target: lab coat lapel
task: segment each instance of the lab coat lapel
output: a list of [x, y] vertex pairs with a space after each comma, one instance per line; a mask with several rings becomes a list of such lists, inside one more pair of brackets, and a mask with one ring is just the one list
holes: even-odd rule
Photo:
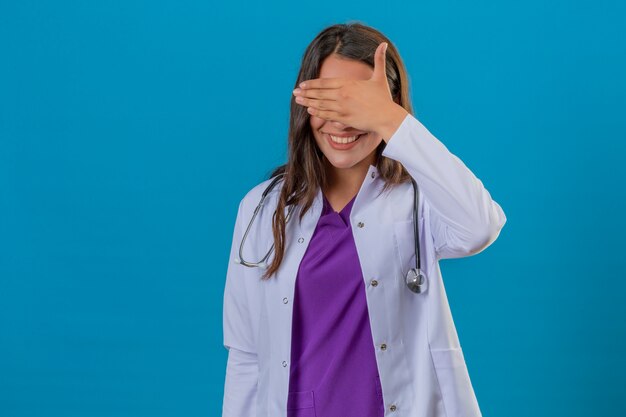
[[[323, 195], [319, 187], [311, 207], [305, 214], [301, 223], [297, 221], [301, 211], [301, 207], [297, 207], [293, 212], [286, 229], [286, 239], [287, 243], [283, 267], [281, 267], [281, 280], [285, 286], [283, 288], [287, 294], [293, 294], [298, 269], [320, 217], [323, 207]], [[380, 192], [383, 181], [379, 179], [377, 166], [369, 165], [369, 169], [363, 181], [352, 206], [350, 215], [351, 221], [367, 210], [376, 208], [372, 203]]]
[[350, 212], [350, 218], [353, 225], [354, 225], [353, 219], [357, 218], [367, 210], [371, 210], [375, 209], [374, 205], [372, 204], [380, 192], [383, 181], [379, 179], [379, 175], [377, 167], [373, 165], [370, 165], [367, 173], [362, 183], [359, 191], [354, 202]]
[[[320, 187], [310, 208], [305, 214], [300, 224], [298, 220], [302, 207], [297, 207], [293, 212], [286, 229], [286, 245], [284, 258], [281, 267], [278, 282], [281, 294], [285, 297], [293, 298], [295, 287], [295, 283], [300, 263], [307, 249], [323, 209], [323, 195]], [[371, 203], [376, 199], [384, 182], [379, 179], [377, 166], [371, 164], [358, 192], [352, 207], [350, 217], [352, 224], [354, 224], [353, 219], [357, 218], [367, 210], [373, 210], [377, 208]]]

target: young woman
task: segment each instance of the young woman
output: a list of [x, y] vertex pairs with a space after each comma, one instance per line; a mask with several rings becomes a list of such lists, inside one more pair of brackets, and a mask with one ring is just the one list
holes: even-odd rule
[[409, 101], [407, 72], [395, 47], [376, 29], [357, 23], [333, 25], [320, 32], [306, 50], [292, 99], [287, 163], [275, 170], [269, 178], [251, 189], [240, 202], [236, 219], [224, 294], [224, 345], [228, 350], [223, 409], [223, 417], [380, 417], [387, 415], [410, 417], [481, 416], [450, 311], [438, 263], [440, 259], [470, 256], [483, 250], [496, 239], [507, 218], [478, 178], [413, 116]]

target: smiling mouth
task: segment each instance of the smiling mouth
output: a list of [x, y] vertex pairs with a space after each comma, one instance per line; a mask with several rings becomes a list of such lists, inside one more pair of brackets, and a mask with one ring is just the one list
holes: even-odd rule
[[363, 136], [367, 134], [366, 133], [349, 137], [340, 137], [331, 135], [326, 133], [331, 140], [335, 143], [342, 144], [346, 144], [354, 142]]

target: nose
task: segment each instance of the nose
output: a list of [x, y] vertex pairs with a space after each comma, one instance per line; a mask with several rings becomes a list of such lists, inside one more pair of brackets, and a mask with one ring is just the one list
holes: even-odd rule
[[361, 129], [355, 129], [350, 126], [337, 121], [331, 120], [330, 120], [325, 123], [330, 123], [333, 127], [332, 131], [339, 132], [351, 132], [361, 134], [365, 133], [366, 132], [359, 130]]
[[331, 124], [338, 129], [344, 130], [348, 130], [346, 128], [350, 127], [340, 122], [336, 121], [330, 121]]

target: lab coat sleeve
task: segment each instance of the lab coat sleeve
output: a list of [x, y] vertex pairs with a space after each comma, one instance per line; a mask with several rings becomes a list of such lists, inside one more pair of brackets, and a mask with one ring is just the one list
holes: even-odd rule
[[400, 162], [417, 183], [424, 202], [425, 219], [429, 219], [437, 259], [456, 258], [473, 255], [482, 251], [497, 238], [506, 221], [506, 217], [500, 205], [493, 200], [481, 181], [474, 175], [458, 157], [449, 151], [445, 145], [429, 132], [424, 125], [409, 113], [388, 141], [382, 155]]
[[258, 358], [253, 335], [250, 304], [248, 295], [251, 282], [246, 282], [255, 278], [251, 273], [249, 268], [235, 262], [242, 236], [243, 221], [242, 217], [244, 200], [240, 202], [234, 229], [226, 278], [223, 303], [223, 343], [228, 352], [224, 390], [222, 417], [247, 417], [256, 415], [256, 403], [258, 374]]

